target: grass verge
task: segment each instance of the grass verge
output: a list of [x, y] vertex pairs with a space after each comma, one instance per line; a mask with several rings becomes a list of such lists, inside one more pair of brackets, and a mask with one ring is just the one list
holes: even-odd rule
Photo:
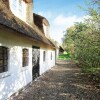
[[70, 54], [68, 53], [62, 53], [64, 54], [60, 54], [58, 58], [58, 59], [63, 60], [71, 60]]

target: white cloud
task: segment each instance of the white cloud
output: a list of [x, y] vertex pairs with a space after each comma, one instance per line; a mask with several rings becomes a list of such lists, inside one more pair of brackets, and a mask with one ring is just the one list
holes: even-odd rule
[[50, 34], [52, 38], [53, 38], [59, 42], [61, 43], [61, 38], [63, 37], [64, 33], [65, 30], [70, 27], [74, 25], [75, 22], [80, 22], [84, 20], [82, 19], [89, 17], [87, 16], [77, 17], [76, 15], [70, 16], [65, 16], [62, 14], [60, 15], [59, 15], [50, 23], [51, 25], [51, 34]]
[[64, 32], [66, 29], [74, 25], [75, 22], [79, 22], [83, 21], [84, 18], [88, 18], [90, 16], [85, 16], [79, 17], [75, 15], [72, 15], [66, 16], [63, 14], [61, 14], [57, 16], [54, 16], [57, 14], [53, 14], [53, 13], [49, 11], [48, 12], [44, 11], [46, 12], [42, 11], [40, 12], [38, 12], [38, 14], [43, 16], [47, 18], [48, 21], [49, 19], [50, 27], [50, 36], [57, 41], [61, 43], [61, 39], [65, 33]]

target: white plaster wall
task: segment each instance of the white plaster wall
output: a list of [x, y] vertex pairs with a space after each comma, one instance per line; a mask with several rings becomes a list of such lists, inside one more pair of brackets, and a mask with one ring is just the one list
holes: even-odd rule
[[[18, 92], [16, 91], [22, 88], [22, 87], [26, 85], [32, 81], [32, 47], [30, 43], [27, 43], [29, 42], [25, 39], [19, 36], [19, 37], [15, 35], [14, 36], [12, 35], [8, 35], [4, 33], [1, 33], [0, 31], [0, 46], [5, 46], [9, 48], [9, 56], [8, 71], [4, 73], [0, 73], [0, 100], [6, 100], [4, 99], [8, 97], [15, 92]], [[22, 68], [22, 48], [24, 48], [24, 47], [28, 49], [29, 51], [29, 64], [28, 66], [24, 68], [23, 66]]]
[[[55, 64], [55, 51], [54, 50], [50, 50], [42, 48], [40, 48], [40, 76], [42, 74], [53, 67]], [[43, 51], [47, 52], [46, 53], [46, 58], [44, 62], [43, 60]], [[52, 53], [52, 61], [51, 58], [51, 51]]]
[[[13, 33], [8, 33], [0, 30], [0, 46], [5, 46], [9, 48], [9, 56], [8, 71], [4, 73], [0, 73], [0, 100], [5, 100], [5, 98], [9, 97], [11, 95], [16, 92], [20, 89], [25, 86], [29, 83], [32, 82], [32, 45], [37, 45], [35, 44], [31, 41], [25, 38], [23, 37], [25, 36], [15, 34]], [[40, 48], [40, 75], [44, 73], [46, 71], [50, 69], [55, 65], [55, 51], [53, 50], [49, 50], [45, 48]], [[22, 65], [22, 49], [25, 48], [29, 49], [29, 66], [23, 68]], [[46, 51], [46, 60], [44, 63], [43, 58], [43, 51]], [[51, 58], [51, 51], [52, 53], [52, 61]]]

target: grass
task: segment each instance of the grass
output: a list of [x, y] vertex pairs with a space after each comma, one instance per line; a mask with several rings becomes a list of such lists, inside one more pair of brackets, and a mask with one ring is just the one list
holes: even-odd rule
[[63, 60], [70, 60], [71, 58], [69, 53], [65, 52], [64, 53], [59, 55], [58, 59]]

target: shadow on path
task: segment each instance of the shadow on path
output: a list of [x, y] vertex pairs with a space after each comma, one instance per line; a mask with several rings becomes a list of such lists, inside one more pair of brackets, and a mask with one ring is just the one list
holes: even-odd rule
[[88, 81], [88, 79], [84, 79], [82, 76], [82, 73], [80, 72], [80, 68], [77, 67], [72, 61], [68, 61], [58, 60], [56, 66], [54, 67], [50, 70], [41, 76], [35, 81], [31, 82], [33, 83], [31, 84], [17, 95], [18, 96], [13, 96], [9, 99], [12, 100], [100, 100], [100, 90], [97, 89], [91, 85], [90, 84]]

